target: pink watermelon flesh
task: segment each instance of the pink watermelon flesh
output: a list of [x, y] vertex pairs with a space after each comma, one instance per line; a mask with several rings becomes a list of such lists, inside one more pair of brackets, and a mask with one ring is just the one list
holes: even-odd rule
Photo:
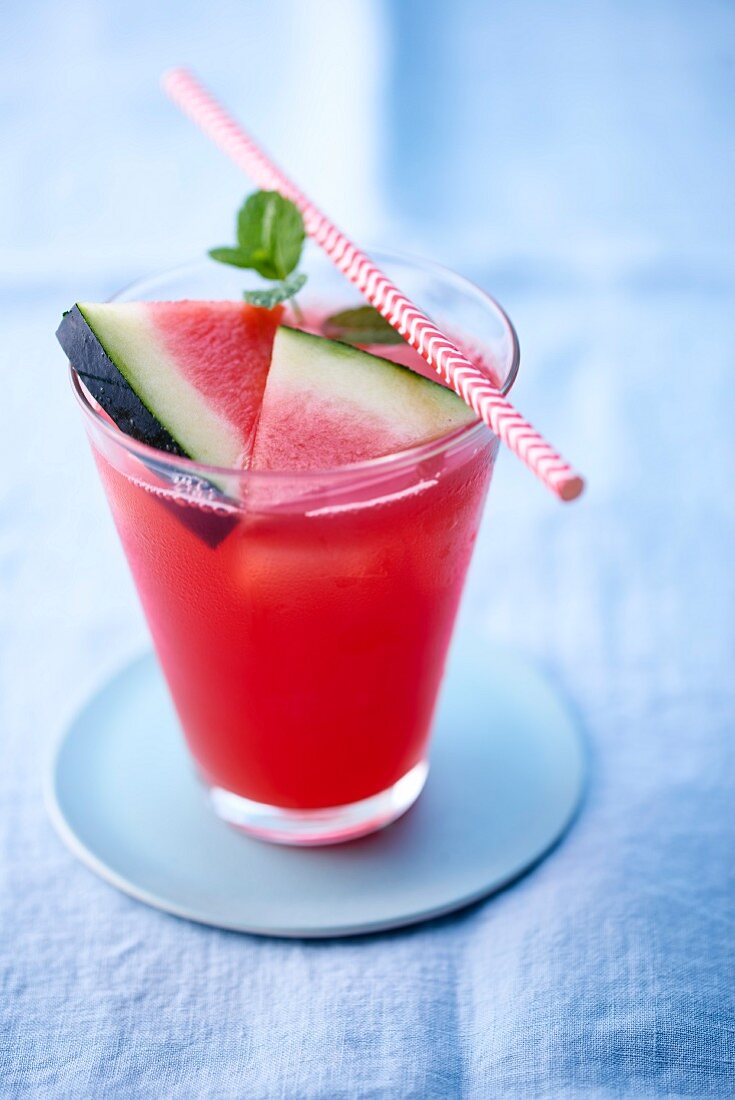
[[358, 407], [331, 401], [327, 395], [317, 395], [275, 383], [267, 388], [252, 457], [252, 468], [273, 470], [322, 469], [368, 459], [389, 453], [399, 447], [395, 434], [378, 417], [370, 416]]
[[250, 451], [270, 364], [273, 341], [282, 309], [267, 310], [243, 303], [224, 301], [178, 301], [147, 303], [148, 314], [165, 349], [176, 362], [180, 373], [202, 394], [210, 408], [230, 423], [240, 436], [244, 459]]

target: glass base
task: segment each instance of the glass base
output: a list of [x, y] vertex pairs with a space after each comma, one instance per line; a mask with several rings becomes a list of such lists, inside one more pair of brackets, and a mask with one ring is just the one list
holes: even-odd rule
[[255, 802], [218, 787], [208, 787], [210, 803], [219, 818], [256, 838], [283, 845], [310, 846], [335, 844], [354, 839], [384, 828], [406, 812], [419, 796], [428, 776], [428, 762], [422, 760], [391, 787], [369, 798], [341, 806], [315, 809], [294, 810]]

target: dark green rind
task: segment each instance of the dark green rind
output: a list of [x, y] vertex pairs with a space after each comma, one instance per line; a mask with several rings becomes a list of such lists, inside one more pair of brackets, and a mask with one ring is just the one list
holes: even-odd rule
[[63, 318], [56, 333], [57, 338], [73, 367], [91, 394], [124, 433], [156, 449], [175, 455], [189, 457], [188, 453], [160, 422], [138, 396], [108, 354], [76, 304]]
[[291, 325], [282, 325], [281, 328], [285, 328], [300, 337], [305, 346], [309, 346], [317, 351], [323, 349], [325, 341], [333, 345], [331, 353], [353, 361], [373, 360], [384, 369], [390, 369], [408, 376], [420, 387], [427, 388], [434, 392], [438, 391], [447, 407], [461, 408], [465, 410], [470, 407], [451, 389], [441, 383], [416, 372], [410, 367], [369, 351], [363, 347], [351, 344], [345, 341], [304, 331]]

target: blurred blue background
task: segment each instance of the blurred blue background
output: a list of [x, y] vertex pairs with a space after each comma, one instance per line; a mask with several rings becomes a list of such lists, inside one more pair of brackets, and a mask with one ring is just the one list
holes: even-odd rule
[[[70, 0], [65, 4], [12, 1], [4, 7], [0, 57], [0, 446], [5, 476], [0, 483], [0, 883], [0, 1076], [6, 1096], [359, 1097], [735, 1095], [735, 739], [735, 445], [735, 213], [735, 6], [727, 1], [563, 2], [234, 0], [171, 5]], [[543, 661], [582, 715], [592, 750], [592, 781], [585, 813], [560, 849], [532, 875], [470, 913], [410, 932], [361, 942], [315, 945], [264, 942], [190, 926], [145, 909], [95, 879], [63, 850], [42, 813], [39, 778], [52, 741], [93, 688], [148, 642], [84, 441], [53, 334], [61, 311], [78, 298], [101, 298], [138, 275], [188, 259], [226, 238], [247, 182], [163, 97], [156, 84], [162, 69], [182, 62], [198, 71], [325, 209], [358, 240], [400, 246], [458, 268], [498, 296], [515, 320], [524, 352], [516, 402], [590, 478], [585, 499], [563, 509], [507, 454], [500, 462], [466, 600], [465, 626]]]

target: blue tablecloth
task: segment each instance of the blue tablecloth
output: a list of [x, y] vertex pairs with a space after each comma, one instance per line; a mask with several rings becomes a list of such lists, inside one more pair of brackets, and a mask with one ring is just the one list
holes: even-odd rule
[[[41, 0], [4, 11], [0, 56], [1, 391], [0, 439], [0, 1095], [11, 1097], [227, 1098], [735, 1096], [735, 574], [734, 112], [735, 8], [729, 3], [464, 2], [299, 4], [298, 0], [161, 4]], [[158, 95], [159, 69], [184, 60], [198, 67], [335, 217], [359, 236], [396, 243], [459, 267], [498, 295], [517, 322], [525, 354], [516, 400], [589, 474], [589, 493], [577, 507], [561, 508], [507, 455], [500, 463], [467, 597], [486, 638], [523, 650], [544, 662], [581, 713], [592, 749], [592, 780], [584, 813], [562, 846], [534, 872], [497, 897], [458, 916], [398, 934], [331, 944], [269, 941], [198, 927], [143, 907], [95, 878], [61, 847], [41, 807], [41, 775], [51, 744], [88, 693], [148, 642], [75, 414], [53, 332], [58, 316], [76, 297], [101, 297], [131, 276], [184, 259], [226, 239], [244, 182]]]

